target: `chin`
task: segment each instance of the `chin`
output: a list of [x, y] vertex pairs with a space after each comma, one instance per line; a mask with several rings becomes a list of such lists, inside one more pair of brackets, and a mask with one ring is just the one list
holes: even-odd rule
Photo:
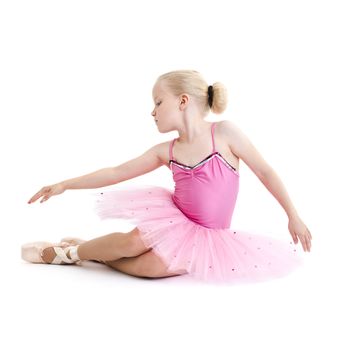
[[158, 126], [158, 131], [161, 133], [168, 133], [172, 131], [174, 130], [172, 130], [160, 129]]
[[165, 125], [161, 126], [157, 124], [158, 131], [161, 133], [168, 133], [175, 130], [177, 129], [171, 127], [171, 126], [164, 127], [164, 126]]

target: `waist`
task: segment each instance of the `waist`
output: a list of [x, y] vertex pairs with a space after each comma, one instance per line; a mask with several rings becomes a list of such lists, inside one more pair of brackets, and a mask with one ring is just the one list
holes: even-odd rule
[[230, 196], [226, 195], [225, 197], [209, 198], [203, 198], [203, 196], [190, 195], [189, 193], [179, 193], [175, 191], [172, 197], [173, 201], [179, 210], [187, 217], [191, 220], [203, 226], [210, 228], [229, 228], [231, 224], [232, 216], [235, 206], [237, 195]]

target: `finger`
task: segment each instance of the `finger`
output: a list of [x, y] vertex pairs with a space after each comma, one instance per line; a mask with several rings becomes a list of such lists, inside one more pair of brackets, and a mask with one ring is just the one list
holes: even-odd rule
[[42, 194], [43, 190], [41, 190], [37, 192], [30, 200], [30, 202], [34, 202], [35, 201], [42, 196]]
[[305, 239], [305, 237], [301, 236], [303, 237], [299, 237], [300, 240], [302, 244], [303, 250], [306, 251], [307, 249]]
[[307, 251], [310, 252], [310, 241], [308, 237], [306, 235], [305, 238], [305, 242]]
[[49, 197], [43, 197], [41, 201], [39, 202], [41, 203], [47, 200]]
[[312, 238], [310, 234], [308, 232], [307, 237], [308, 243], [311, 248], [311, 242]]
[[310, 234], [310, 239], [312, 239], [312, 236], [310, 231], [308, 229], [309, 236]]
[[306, 229], [307, 235], [311, 238], [312, 238], [311, 233], [307, 227]]
[[311, 238], [309, 238], [308, 241], [309, 251], [311, 251]]
[[36, 196], [40, 193], [39, 192], [37, 193], [30, 198], [29, 202], [34, 202], [36, 200]]
[[312, 239], [311, 235], [309, 231], [307, 231], [305, 235], [305, 237], [309, 251], [310, 251], [311, 245], [311, 239]]
[[289, 232], [294, 242], [295, 242], [296, 238], [296, 237], [295, 233], [291, 230], [289, 228]]
[[310, 251], [309, 242], [308, 238], [305, 236], [304, 235], [305, 247], [306, 251], [309, 252]]
[[35, 202], [38, 198], [36, 195], [34, 196], [30, 199], [28, 203], [30, 203]]
[[298, 243], [298, 239], [296, 234], [293, 232], [292, 233], [292, 237], [295, 244], [297, 244]]

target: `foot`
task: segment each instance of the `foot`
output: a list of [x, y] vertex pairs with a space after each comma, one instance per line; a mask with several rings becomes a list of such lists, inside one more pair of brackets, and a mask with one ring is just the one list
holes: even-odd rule
[[53, 243], [41, 241], [37, 241], [24, 244], [21, 247], [21, 256], [23, 260], [33, 263], [63, 264], [80, 264], [81, 260], [80, 259], [77, 252], [79, 245], [71, 246], [67, 242]]

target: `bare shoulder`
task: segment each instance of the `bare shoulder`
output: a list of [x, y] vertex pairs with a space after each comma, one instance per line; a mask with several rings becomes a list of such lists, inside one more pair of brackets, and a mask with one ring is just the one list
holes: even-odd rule
[[242, 129], [233, 122], [229, 120], [224, 120], [219, 123], [219, 132], [221, 136], [225, 141], [229, 147], [232, 152], [238, 157], [243, 160], [254, 173], [260, 178], [270, 172], [272, 168], [271, 167], [257, 149], [253, 143]]
[[231, 151], [235, 153], [238, 157], [243, 158], [239, 154], [240, 147], [242, 147], [244, 142], [246, 144], [250, 142], [249, 138], [247, 136], [241, 128], [237, 124], [230, 120], [223, 120], [218, 123], [218, 133], [223, 141], [230, 147]]
[[216, 123], [217, 124], [216, 129], [217, 129], [220, 136], [225, 137], [229, 136], [229, 134], [236, 131], [236, 133], [239, 129], [239, 128], [233, 121], [229, 120], [222, 120]]
[[169, 157], [170, 143], [174, 140], [173, 139], [163, 142], [160, 143], [154, 146], [158, 156], [162, 164], [162, 165], [166, 165], [169, 169]]

